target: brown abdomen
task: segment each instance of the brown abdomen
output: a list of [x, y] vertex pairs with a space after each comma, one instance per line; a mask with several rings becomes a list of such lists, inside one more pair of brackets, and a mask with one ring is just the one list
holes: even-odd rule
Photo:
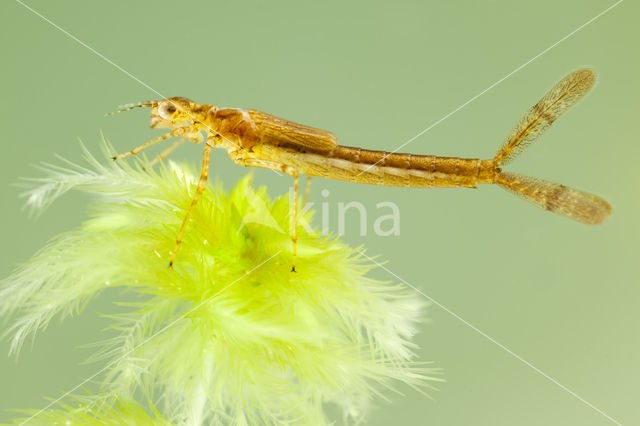
[[352, 168], [358, 171], [354, 175], [344, 180], [390, 186], [425, 187], [457, 187], [461, 186], [472, 187], [480, 183], [493, 183], [496, 171], [495, 165], [491, 160], [469, 159], [454, 157], [443, 157], [369, 150], [354, 147], [338, 146], [329, 154], [332, 159], [349, 162]]
[[471, 187], [481, 183], [493, 183], [498, 170], [492, 160], [469, 159], [392, 153], [340, 146], [327, 153], [314, 152], [293, 147], [284, 148], [266, 144], [260, 144], [254, 147], [254, 155], [264, 160], [285, 164], [294, 168], [302, 174], [359, 183], [365, 183], [386, 186], [417, 187], [455, 187], [464, 186]]

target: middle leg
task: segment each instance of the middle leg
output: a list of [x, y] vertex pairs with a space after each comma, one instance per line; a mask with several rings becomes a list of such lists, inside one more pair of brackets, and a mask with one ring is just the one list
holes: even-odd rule
[[149, 163], [149, 167], [150, 167], [163, 160], [174, 150], [183, 143], [185, 142], [185, 139], [177, 139], [173, 144], [158, 155]]
[[210, 154], [213, 147], [207, 140], [204, 149], [202, 167], [200, 176], [196, 191], [191, 203], [186, 213], [178, 233], [173, 251], [170, 259], [169, 266], [172, 267], [176, 257], [178, 250], [183, 238], [185, 230], [193, 210], [197, 203], [206, 186], [210, 164]]

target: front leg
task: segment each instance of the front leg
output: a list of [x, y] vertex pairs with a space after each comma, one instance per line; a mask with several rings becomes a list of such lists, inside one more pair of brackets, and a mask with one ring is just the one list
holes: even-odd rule
[[194, 143], [201, 143], [204, 139], [199, 129], [194, 125], [189, 126], [180, 127], [173, 130], [132, 149], [132, 150], [113, 156], [112, 159], [117, 160], [132, 155], [136, 155], [145, 149], [157, 143], [175, 136], [179, 136], [182, 138], [165, 150], [150, 163], [150, 166], [163, 159], [181, 143], [182, 139], [188, 140]]
[[113, 156], [112, 159], [113, 161], [132, 155], [136, 155], [145, 149], [157, 143], [165, 140], [175, 136], [182, 136], [185, 132], [185, 128], [177, 128], [170, 132], [164, 134], [156, 138], [150, 140], [141, 145], [136, 147], [129, 151]]
[[291, 175], [293, 178], [293, 200], [292, 207], [290, 210], [290, 215], [291, 221], [290, 225], [291, 229], [290, 230], [292, 242], [292, 264], [291, 271], [296, 273], [297, 243], [298, 239], [297, 232], [298, 201], [299, 183], [299, 173], [297, 169], [288, 165], [276, 162], [252, 158], [245, 158], [240, 152], [236, 151], [235, 153], [231, 153], [231, 157], [234, 162], [243, 166], [258, 167], [266, 168], [282, 172]]

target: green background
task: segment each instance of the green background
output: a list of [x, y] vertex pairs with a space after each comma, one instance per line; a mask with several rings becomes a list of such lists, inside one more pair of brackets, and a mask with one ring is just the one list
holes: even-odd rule
[[[594, 67], [600, 79], [591, 93], [509, 168], [601, 194], [612, 203], [615, 212], [603, 226], [589, 227], [540, 211], [496, 187], [450, 190], [397, 189], [315, 180], [311, 201], [329, 203], [333, 231], [337, 230], [337, 203], [357, 200], [369, 208], [368, 236], [360, 236], [356, 214], [350, 215], [344, 239], [387, 261], [388, 268], [450, 310], [433, 305], [418, 336], [419, 357], [445, 369], [446, 379], [432, 401], [404, 387], [404, 395], [389, 395], [390, 402], [379, 401], [367, 425], [604, 425], [612, 422], [449, 313], [456, 314], [622, 424], [639, 424], [640, 332], [638, 265], [640, 152], [638, 133], [640, 82], [638, 48], [640, 7], [627, 0], [544, 54], [402, 149], [415, 153], [490, 158], [526, 109], [565, 74], [584, 66]], [[329, 2], [235, 2], [115, 1], [105, 2], [29, 0], [28, 5], [163, 95], [188, 97], [203, 103], [254, 108], [334, 132], [343, 144], [391, 151], [615, 3], [602, 0], [577, 1]], [[106, 118], [102, 115], [124, 103], [157, 98], [156, 94], [13, 0], [3, 0], [0, 9], [2, 151], [0, 157], [1, 249], [0, 276], [6, 276], [54, 235], [75, 228], [85, 217], [90, 197], [72, 192], [56, 203], [38, 220], [27, 219], [13, 182], [40, 174], [31, 165], [55, 161], [54, 154], [80, 162], [78, 137], [97, 154], [102, 131], [122, 152], [158, 134], [148, 129], [148, 109]], [[95, 314], [109, 309], [116, 292], [90, 304], [80, 317], [56, 323], [25, 347], [18, 361], [7, 357], [6, 339], [0, 346], [0, 409], [38, 408], [101, 368], [101, 364], [78, 365], [91, 351], [77, 346], [99, 340], [106, 322]], [[401, 210], [401, 236], [379, 237], [371, 232], [378, 202], [394, 201]], [[212, 172], [229, 187], [247, 171], [231, 163], [224, 151], [214, 151]], [[273, 196], [286, 192], [291, 180], [259, 169], [255, 180], [266, 185]], [[172, 158], [199, 163], [201, 148], [185, 144]], [[378, 278], [395, 279], [381, 269]], [[0, 420], [12, 415], [2, 410]]]

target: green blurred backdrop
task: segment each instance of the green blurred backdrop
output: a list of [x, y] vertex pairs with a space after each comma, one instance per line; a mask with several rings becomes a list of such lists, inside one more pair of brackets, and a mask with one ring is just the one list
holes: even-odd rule
[[[445, 369], [446, 380], [432, 401], [404, 387], [404, 395], [390, 395], [390, 402], [380, 401], [367, 425], [605, 425], [613, 422], [455, 317], [464, 319], [623, 425], [640, 423], [639, 392], [640, 370], [638, 252], [640, 201], [638, 195], [640, 146], [637, 129], [640, 88], [638, 49], [640, 7], [626, 0], [407, 145], [403, 151], [428, 154], [491, 157], [525, 110], [559, 79], [579, 67], [594, 66], [600, 78], [593, 91], [509, 169], [542, 177], [604, 195], [614, 206], [614, 215], [601, 227], [587, 227], [541, 211], [494, 187], [476, 190], [407, 190], [316, 180], [311, 201], [329, 203], [335, 232], [338, 202], [359, 201], [369, 208], [369, 236], [360, 236], [357, 215], [350, 215], [344, 239], [386, 259], [388, 268], [447, 308], [432, 305], [418, 337], [419, 357]], [[97, 154], [102, 130], [121, 152], [150, 138], [147, 110], [104, 118], [103, 114], [124, 103], [158, 97], [148, 86], [167, 96], [185, 96], [204, 103], [260, 109], [299, 122], [331, 130], [346, 144], [391, 151], [606, 9], [613, 1], [506, 1], [232, 2], [118, 1], [104, 2], [27, 0], [28, 5], [128, 72], [119, 70], [15, 1], [4, 0], [0, 6], [2, 152], [0, 159], [2, 234], [0, 276], [6, 276], [57, 233], [75, 228], [85, 217], [90, 196], [69, 193], [38, 220], [29, 220], [21, 208], [20, 189], [12, 186], [22, 176], [39, 176], [32, 164], [54, 161], [55, 154], [81, 162], [77, 137]], [[96, 364], [80, 365], [92, 350], [77, 347], [100, 339], [105, 322], [95, 312], [105, 312], [119, 295], [115, 292], [91, 303], [80, 317], [53, 324], [24, 349], [18, 360], [7, 358], [8, 342], [0, 344], [0, 409], [39, 408], [102, 367]], [[381, 238], [371, 232], [377, 202], [394, 201], [401, 210], [401, 235]], [[229, 187], [245, 173], [221, 151], [214, 151], [213, 173]], [[255, 179], [267, 185], [273, 196], [286, 192], [291, 180], [259, 169]], [[183, 146], [172, 158], [198, 163], [202, 148]], [[395, 280], [381, 269], [378, 278]], [[0, 420], [12, 417], [2, 410]]]

